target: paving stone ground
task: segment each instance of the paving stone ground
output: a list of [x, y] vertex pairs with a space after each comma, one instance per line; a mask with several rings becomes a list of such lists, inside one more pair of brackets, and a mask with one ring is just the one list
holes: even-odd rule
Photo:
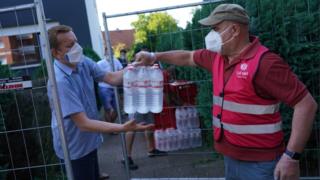
[[[214, 160], [215, 153], [214, 155], [211, 148], [203, 148], [205, 147], [169, 152], [168, 156], [156, 157], [151, 158], [147, 156], [147, 152], [146, 143], [143, 134], [138, 133], [135, 139], [132, 158], [139, 167], [139, 169], [134, 171], [129, 171], [129, 178], [136, 180], [141, 179], [158, 179], [162, 180], [167, 179], [174, 180], [172, 179], [183, 180], [194, 180], [221, 179], [224, 175], [223, 159]], [[98, 152], [99, 156], [100, 170], [109, 174], [111, 180], [124, 180], [128, 179], [125, 167], [121, 162], [123, 155], [121, 139], [122, 139], [120, 134], [116, 135], [104, 134], [104, 144], [100, 147]]]

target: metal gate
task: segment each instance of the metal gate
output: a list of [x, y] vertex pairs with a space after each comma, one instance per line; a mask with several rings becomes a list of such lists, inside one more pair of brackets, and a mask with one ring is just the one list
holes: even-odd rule
[[[182, 79], [196, 84], [198, 92], [196, 108], [199, 112], [202, 123], [201, 128], [203, 143], [202, 147], [171, 151], [167, 157], [161, 157], [150, 160], [146, 156], [146, 151], [144, 147], [136, 147], [138, 149], [133, 153], [134, 161], [143, 168], [128, 172], [133, 179], [164, 179], [169, 178], [173, 179], [184, 178], [205, 178], [212, 179], [224, 176], [223, 161], [221, 155], [215, 152], [212, 148], [212, 139], [211, 118], [210, 114], [212, 85], [211, 76], [199, 69], [193, 70], [189, 68], [174, 67], [178, 73], [177, 79]], [[193, 20], [185, 27], [173, 29], [163, 32], [153, 32], [148, 34], [147, 41], [149, 42], [148, 49], [153, 52], [180, 49], [192, 50], [205, 48], [204, 42], [204, 38], [210, 29], [199, 25], [196, 20], [206, 17], [220, 1], [203, 1], [203, 2], [191, 4], [183, 4], [175, 6], [110, 15], [103, 14], [105, 33], [109, 50], [111, 46], [110, 40], [111, 38], [108, 29], [108, 20], [112, 19], [115, 22], [120, 24], [128, 19], [128, 16], [139, 15], [143, 15], [147, 17], [154, 13], [165, 13], [172, 14], [179, 13], [179, 10], [189, 7], [195, 7]], [[320, 157], [319, 112], [317, 114], [311, 137], [307, 145], [300, 163], [301, 171], [301, 179], [320, 179]], [[260, 14], [267, 5], [263, 3], [254, 3], [239, 1], [231, 1], [235, 3], [239, 3], [245, 7], [254, 9], [258, 11], [258, 15], [251, 18], [252, 32], [256, 35], [265, 36], [256, 28], [257, 24], [261, 25], [264, 17]], [[309, 79], [307, 85], [311, 93], [319, 104], [319, 64], [315, 59], [311, 62], [316, 69], [308, 75]], [[287, 108], [282, 109], [285, 124], [284, 127], [287, 139], [291, 129], [291, 123], [292, 111]], [[305, 8], [309, 11], [305, 16], [316, 16], [318, 12], [309, 8], [311, 3], [308, 1]], [[116, 166], [122, 157], [110, 158], [114, 167], [115, 165], [118, 169], [122, 166]], [[284, 14], [286, 12], [284, 3], [275, 3], [274, 6], [282, 8]], [[111, 164], [106, 163], [104, 168], [110, 171], [114, 169], [107, 167]], [[302, 28], [298, 27], [297, 36], [304, 31]], [[181, 108], [180, 105], [167, 107], [173, 109]], [[319, 38], [315, 38], [310, 42], [319, 43]], [[320, 24], [319, 19], [315, 19], [313, 23]], [[300, 76], [303, 70], [294, 72]], [[303, 24], [303, 18], [301, 18], [298, 24]], [[294, 61], [290, 59], [291, 65], [296, 65]], [[304, 33], [313, 34], [312, 30]], [[319, 34], [319, 29], [317, 29], [315, 34]], [[273, 46], [267, 42], [267, 46]], [[166, 69], [169, 65], [164, 64]], [[305, 43], [297, 41], [298, 44]], [[122, 30], [117, 30], [120, 34]], [[186, 105], [185, 107], [190, 107], [190, 105]], [[277, 23], [274, 23], [275, 28]]]
[[[46, 31], [49, 27], [54, 25], [45, 21], [41, 0], [35, 0], [34, 3], [19, 6], [0, 9], [0, 59], [2, 64], [0, 71], [0, 179], [73, 179], [73, 177], [65, 141], [63, 143], [65, 158], [65, 164], [61, 163], [55, 155], [53, 150], [50, 123], [50, 109], [47, 97], [46, 83], [48, 78], [54, 80], [52, 63]], [[185, 80], [196, 85], [198, 93], [196, 107], [201, 119], [202, 146], [171, 151], [165, 156], [151, 158], [147, 156], [146, 144], [143, 139], [142, 133], [137, 133], [136, 142], [134, 146], [133, 155], [134, 160], [139, 166], [138, 171], [130, 171], [128, 166], [124, 166], [121, 162], [124, 153], [119, 153], [122, 149], [125, 153], [124, 135], [120, 140], [118, 135], [106, 135], [106, 141], [99, 151], [100, 170], [108, 172], [113, 179], [223, 179], [224, 173], [222, 156], [212, 149], [212, 140], [211, 117], [207, 115], [212, 105], [208, 99], [212, 97], [210, 93], [212, 84], [210, 75], [201, 70], [195, 70], [188, 68], [175, 67], [177, 75], [176, 80]], [[151, 43], [153, 38], [158, 38], [158, 44], [150, 45], [150, 51], [161, 51], [177, 49], [198, 49], [204, 47], [204, 38], [209, 29], [196, 25], [191, 21], [188, 27], [152, 34], [148, 37]], [[316, 120], [314, 126], [312, 135], [303, 155], [304, 156], [300, 164], [302, 179], [320, 179], [319, 125], [320, 121], [319, 112], [317, 112]], [[176, 11], [183, 8], [192, 7], [213, 9], [219, 1], [205, 1], [200, 3], [191, 4], [113, 15], [103, 15], [106, 30], [107, 46], [111, 47], [107, 20], [111, 18], [118, 18], [121, 24], [121, 17], [158, 12]], [[313, 64], [312, 72], [301, 70], [294, 70], [301, 77], [309, 75], [307, 86], [319, 104], [319, 67], [318, 60], [301, 59], [308, 64]], [[311, 11], [310, 0], [308, 0], [306, 9], [309, 11], [304, 16], [311, 15], [317, 16], [318, 12]], [[168, 109], [187, 108], [193, 108], [193, 105], [177, 105], [168, 107]], [[56, 109], [60, 109], [56, 92], [56, 88], [53, 84], [53, 89]], [[117, 94], [118, 114], [120, 118], [122, 114], [119, 104], [121, 94]], [[12, 16], [15, 21], [7, 24], [2, 20]], [[317, 37], [309, 36], [304, 39], [310, 38], [314, 44], [319, 43]], [[208, 11], [200, 11], [197, 15], [204, 17], [208, 15]], [[63, 128], [59, 118], [61, 137], [64, 137]], [[302, 27], [298, 26], [296, 37], [303, 31]], [[285, 114], [284, 120], [291, 121], [291, 115]], [[185, 91], [185, 97], [191, 98], [191, 91]], [[29, 18], [28, 23], [21, 21], [22, 16]], [[319, 36], [319, 28], [307, 33], [311, 34], [317, 31]], [[249, 3], [244, 3], [247, 8], [251, 7]], [[55, 117], [61, 117], [59, 110]], [[290, 132], [289, 125], [284, 131]], [[14, 45], [6, 46], [7, 41]], [[313, 21], [319, 24], [319, 18]], [[256, 23], [261, 19], [254, 19]], [[65, 173], [62, 166], [66, 167]], [[259, 0], [261, 8], [263, 4]]]
[[[66, 179], [66, 175], [73, 180], [68, 153], [64, 140], [62, 145], [65, 151], [66, 164], [61, 164], [53, 152], [52, 143], [52, 138], [50, 125], [51, 119], [51, 114], [47, 96], [47, 80], [54, 78], [51, 54], [48, 41], [47, 32], [47, 28], [57, 24], [46, 23], [42, 4], [42, 0], [35, 0], [34, 3], [0, 9], [0, 36], [1, 46], [0, 50], [1, 64], [0, 71], [1, 75], [0, 104], [0, 139], [1, 147], [0, 154], [1, 158], [0, 163], [0, 179]], [[56, 85], [51, 86], [56, 100], [55, 105], [58, 109], [56, 117], [61, 117], [60, 109], [57, 100]], [[60, 122], [61, 136], [64, 137], [60, 118]], [[63, 172], [62, 165], [65, 165], [67, 174]]]

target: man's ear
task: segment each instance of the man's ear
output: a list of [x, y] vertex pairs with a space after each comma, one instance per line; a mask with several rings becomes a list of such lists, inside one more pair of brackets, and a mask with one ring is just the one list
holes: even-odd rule
[[54, 48], [52, 48], [51, 51], [52, 56], [56, 58], [59, 56], [58, 53], [58, 51]]
[[236, 24], [234, 24], [233, 29], [233, 35], [239, 36], [238, 35], [240, 34], [241, 30], [241, 29], [240, 25]]

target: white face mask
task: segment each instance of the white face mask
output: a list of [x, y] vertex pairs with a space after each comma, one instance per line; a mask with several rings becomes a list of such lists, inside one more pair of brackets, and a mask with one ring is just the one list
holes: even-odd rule
[[82, 60], [83, 50], [81, 46], [77, 43], [75, 43], [71, 49], [66, 53], [65, 57], [70, 63], [74, 64], [78, 64]]
[[220, 53], [221, 51], [222, 43], [222, 39], [220, 34], [213, 30], [212, 30], [206, 35], [205, 40], [206, 49], [207, 49], [214, 52]]
[[207, 49], [214, 52], [221, 53], [222, 46], [233, 39], [233, 37], [226, 41], [223, 44], [221, 35], [226, 32], [229, 28], [227, 28], [220, 34], [217, 32], [213, 30], [212, 30], [206, 35], [205, 40], [206, 49]]

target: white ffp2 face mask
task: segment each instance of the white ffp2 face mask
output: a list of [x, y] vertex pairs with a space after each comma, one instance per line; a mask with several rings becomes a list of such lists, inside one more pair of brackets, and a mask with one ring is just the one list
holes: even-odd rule
[[230, 25], [229, 27], [224, 30], [224, 31], [219, 34], [219, 33], [213, 30], [212, 30], [206, 35], [205, 39], [206, 49], [207, 49], [214, 52], [221, 53], [222, 46], [227, 43], [231, 41], [234, 37], [233, 36], [228, 40], [226, 42], [222, 42], [222, 38], [221, 35], [228, 31], [230, 29]]
[[212, 30], [206, 35], [205, 40], [206, 49], [210, 50], [211, 51], [219, 53], [221, 52], [222, 44], [222, 40], [221, 35], [217, 32], [213, 30]]
[[82, 61], [83, 50], [81, 46], [77, 43], [75, 43], [72, 47], [66, 54], [65, 56], [68, 61], [73, 64], [77, 64]]

